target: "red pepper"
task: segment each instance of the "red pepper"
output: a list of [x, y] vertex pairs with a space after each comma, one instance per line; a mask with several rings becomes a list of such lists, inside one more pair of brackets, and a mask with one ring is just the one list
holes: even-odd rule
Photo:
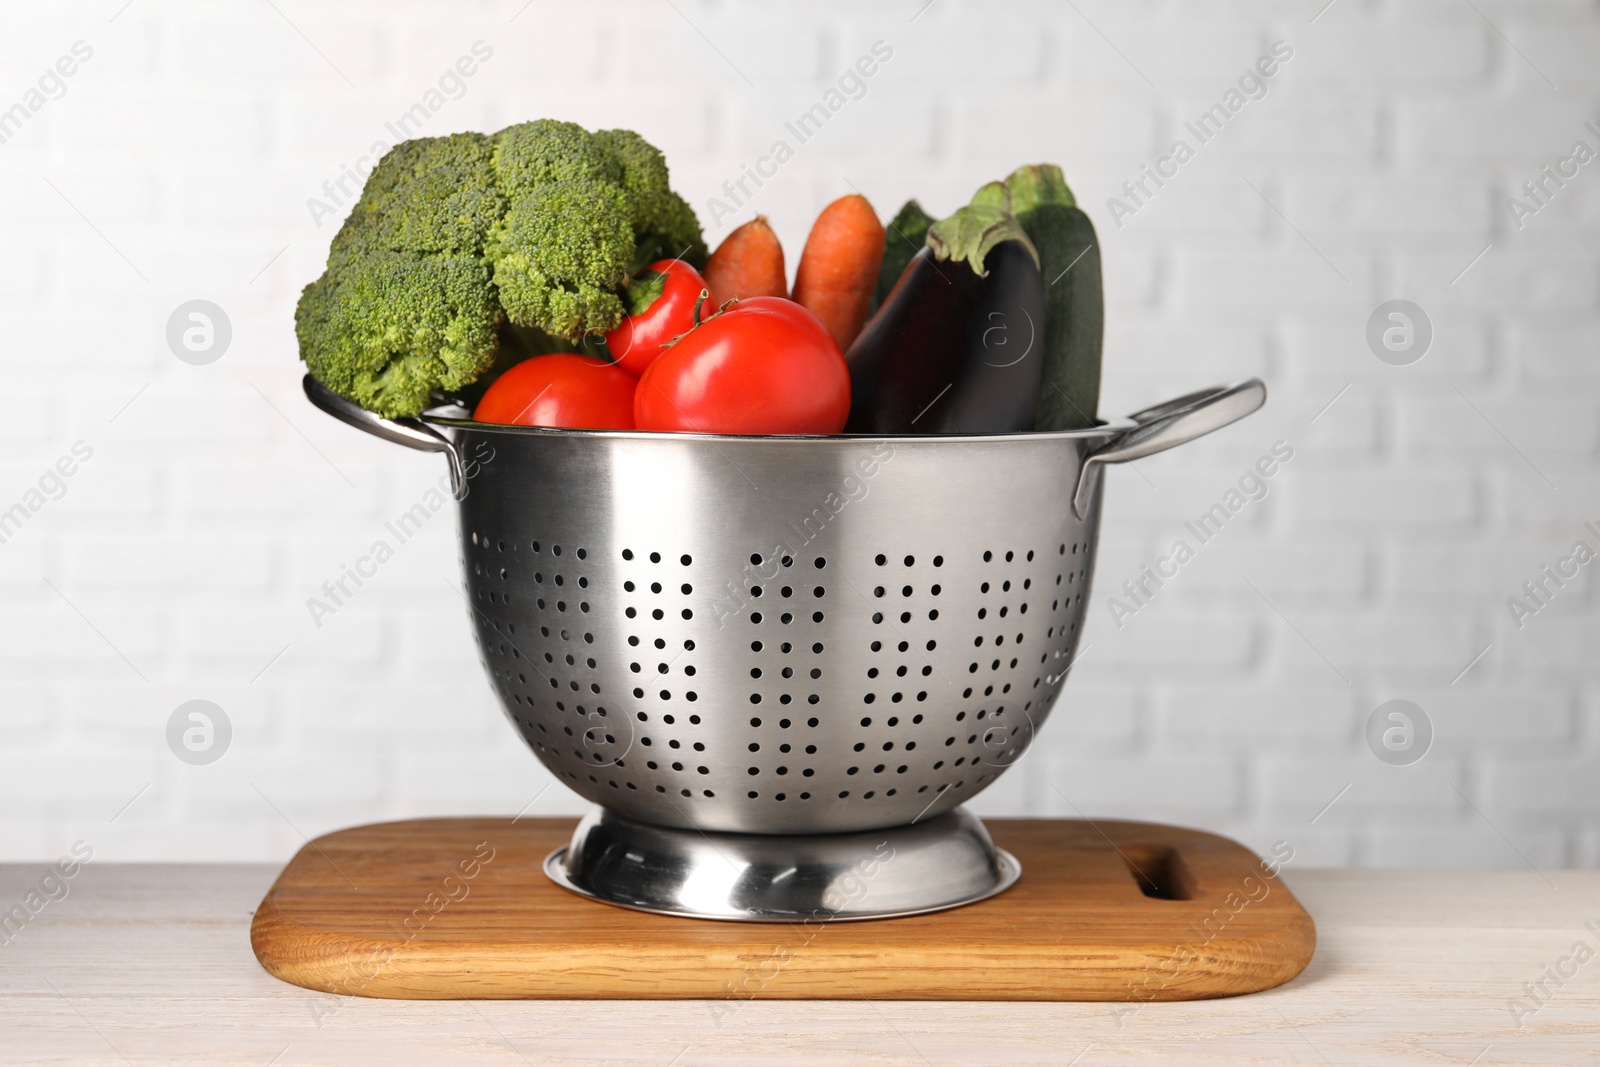
[[709, 291], [705, 279], [695, 268], [680, 260], [662, 260], [653, 263], [632, 282], [626, 295], [631, 310], [618, 327], [606, 334], [606, 344], [615, 363], [636, 377], [641, 376], [675, 338], [688, 332], [694, 325], [695, 310], [702, 293]]

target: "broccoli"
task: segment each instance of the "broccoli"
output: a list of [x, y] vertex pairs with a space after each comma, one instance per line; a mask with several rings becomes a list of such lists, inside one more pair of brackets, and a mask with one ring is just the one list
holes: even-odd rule
[[419, 414], [435, 388], [455, 389], [470, 383], [493, 363], [497, 346], [497, 328], [505, 317], [495, 300], [488, 267], [479, 256], [453, 254], [433, 255], [376, 248], [350, 259], [333, 279], [334, 270], [306, 289], [297, 311], [297, 325], [308, 370], [328, 387], [368, 409], [389, 416]]
[[536, 325], [553, 334], [574, 340], [586, 332], [609, 329], [622, 320], [623, 308], [619, 293], [626, 283], [634, 244], [623, 193], [615, 186], [569, 181], [540, 186], [515, 202], [494, 231], [490, 254], [494, 264], [494, 279], [507, 314], [513, 323]]
[[708, 254], [697, 219], [688, 203], [669, 188], [667, 168], [663, 154], [632, 130], [606, 130], [595, 135], [621, 166], [621, 184], [629, 199], [629, 219], [635, 232], [636, 250], [629, 274], [636, 274], [651, 262], [664, 258], [679, 258], [698, 267], [703, 266]]
[[630, 130], [589, 132], [574, 124], [543, 119], [510, 127], [491, 137], [468, 133], [403, 142], [383, 156], [331, 247], [326, 272], [303, 291], [295, 316], [302, 358], [313, 375], [336, 392], [386, 417], [418, 414], [435, 390], [460, 391], [495, 365], [507, 324], [544, 339], [547, 347], [569, 347], [615, 327], [623, 316], [622, 294], [632, 276], [656, 259], [677, 256], [702, 266], [707, 253], [693, 209], [669, 187], [662, 153]]
[[667, 166], [661, 153], [633, 131], [612, 130], [590, 133], [574, 123], [539, 120], [507, 128], [495, 136], [494, 172], [509, 209], [490, 235], [489, 252], [502, 305], [512, 323], [537, 327], [569, 341], [613, 329], [624, 315], [620, 295], [629, 278], [659, 258], [676, 256], [702, 266], [707, 252], [693, 211], [669, 188]]

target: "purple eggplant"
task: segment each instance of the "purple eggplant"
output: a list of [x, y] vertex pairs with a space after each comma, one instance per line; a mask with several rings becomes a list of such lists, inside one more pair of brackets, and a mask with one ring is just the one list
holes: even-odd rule
[[929, 228], [926, 244], [909, 263], [885, 301], [846, 354], [852, 377], [852, 409], [845, 432], [876, 435], [1005, 433], [1031, 430], [1041, 381], [1044, 316], [1044, 290], [1038, 254], [1014, 216], [1000, 206], [973, 203]]

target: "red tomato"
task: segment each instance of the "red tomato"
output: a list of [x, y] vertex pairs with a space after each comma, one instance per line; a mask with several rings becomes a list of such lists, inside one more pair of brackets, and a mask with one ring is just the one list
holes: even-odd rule
[[[694, 312], [701, 293], [708, 290], [708, 285], [699, 271], [681, 260], [662, 260], [651, 264], [648, 269], [655, 277], [643, 273], [634, 283], [633, 289], [647, 294], [655, 284], [660, 283], [660, 292], [643, 311], [625, 317], [619, 326], [606, 335], [607, 346], [616, 364], [638, 377], [665, 351], [665, 346], [694, 326]], [[701, 313], [709, 317], [716, 309], [715, 299], [708, 296]]]
[[479, 402], [473, 416], [476, 421], [504, 424], [575, 428], [633, 430], [633, 395], [638, 381], [611, 363], [575, 354], [557, 353], [530, 358], [509, 368], [491, 385]]
[[778, 297], [752, 297], [704, 321], [664, 353], [646, 371], [635, 394], [634, 421], [641, 430], [741, 434], [833, 434], [843, 430], [850, 408], [850, 375], [845, 360], [829, 332], [813, 314], [795, 302]]

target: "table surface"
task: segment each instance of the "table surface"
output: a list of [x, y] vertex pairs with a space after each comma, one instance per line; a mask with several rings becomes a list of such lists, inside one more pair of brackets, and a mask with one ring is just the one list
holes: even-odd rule
[[[1317, 920], [1317, 955], [1299, 979], [1262, 994], [1222, 1000], [1158, 1004], [681, 1001], [667, 1002], [421, 1002], [347, 998], [309, 992], [269, 977], [254, 961], [248, 939], [251, 913], [278, 872], [270, 865], [117, 865], [88, 863], [20, 928], [0, 930], [0, 1064], [457, 1064], [859, 1065], [1180, 1063], [1185, 1064], [1600, 1064], [1600, 872], [1410, 872], [1284, 870], [1285, 881]], [[47, 871], [45, 865], [0, 865], [0, 913], [24, 902]]]

